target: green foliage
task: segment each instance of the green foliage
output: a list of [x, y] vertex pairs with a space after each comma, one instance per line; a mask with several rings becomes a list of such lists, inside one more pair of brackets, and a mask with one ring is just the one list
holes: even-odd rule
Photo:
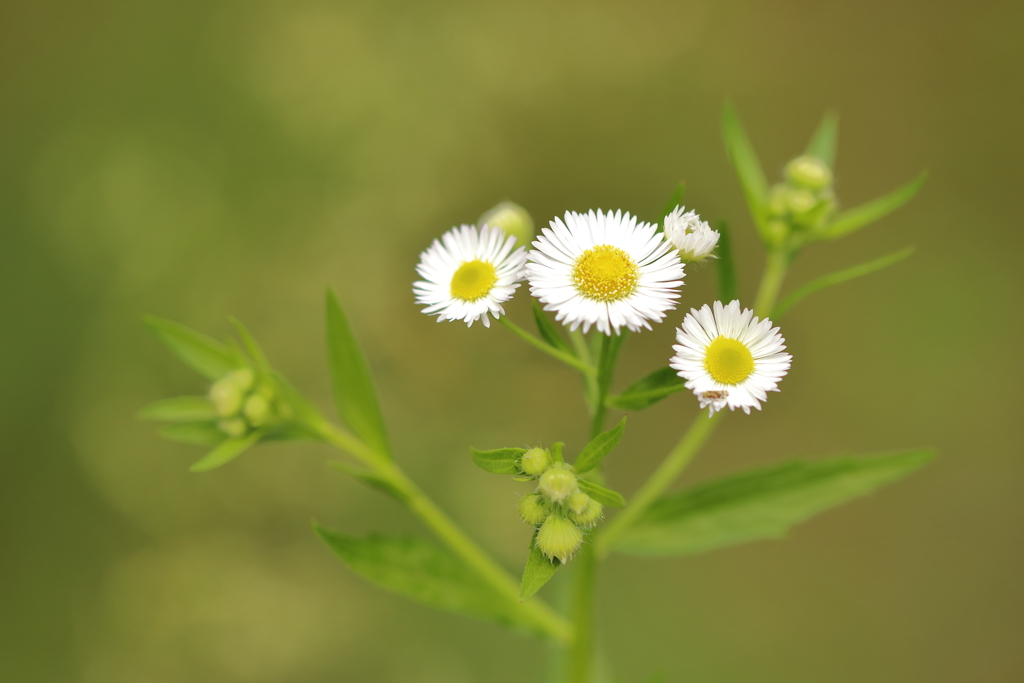
[[586, 479], [580, 478], [578, 482], [579, 489], [601, 504], [609, 507], [618, 508], [624, 507], [626, 503], [625, 498], [619, 493], [606, 488]]
[[827, 166], [834, 170], [837, 143], [838, 125], [839, 120], [837, 114], [830, 112], [825, 115], [812, 137], [805, 152], [805, 155], [817, 158]]
[[551, 447], [552, 459], [556, 462], [564, 462], [564, 457], [563, 453], [564, 443], [562, 442], [555, 442]]
[[586, 472], [598, 466], [603, 458], [615, 447], [623, 435], [627, 418], [624, 416], [616, 427], [600, 434], [590, 441], [575, 461], [574, 466], [577, 473]]
[[910, 256], [914, 250], [912, 246], [881, 258], [818, 278], [812, 281], [786, 297], [777, 305], [772, 315], [772, 319], [776, 321], [797, 303], [807, 296], [822, 289], [875, 272], [898, 262]]
[[642, 410], [658, 402], [669, 395], [683, 390], [685, 381], [670, 367], [666, 366], [655, 371], [630, 385], [625, 391], [618, 395], [610, 396], [607, 400], [609, 406], [622, 410]]
[[716, 251], [717, 259], [716, 264], [717, 282], [720, 300], [725, 304], [739, 298], [738, 280], [732, 253], [731, 240], [728, 226], [725, 221], [719, 221], [716, 228], [720, 236]]
[[539, 548], [536, 543], [536, 532], [530, 544], [530, 551], [522, 579], [519, 598], [522, 602], [530, 598], [553, 577], [556, 570], [562, 565], [558, 559], [548, 559]]
[[901, 207], [914, 197], [923, 185], [927, 178], [927, 172], [923, 172], [914, 180], [889, 194], [855, 208], [840, 212], [824, 229], [822, 233], [822, 239], [834, 239], [850, 233], [878, 220]]
[[144, 320], [166, 346], [187, 365], [211, 381], [215, 381], [232, 371], [244, 365], [241, 355], [233, 348], [175, 322], [153, 316], [146, 316]]
[[381, 456], [390, 458], [390, 450], [383, 419], [378, 403], [371, 374], [363, 354], [351, 330], [347, 317], [333, 292], [327, 291], [327, 338], [331, 375], [337, 408], [341, 418], [356, 435]]
[[369, 470], [340, 461], [330, 461], [326, 464], [331, 468], [354, 477], [366, 484], [392, 497], [405, 504], [410, 503], [410, 497], [406, 492], [385, 478]]
[[518, 462], [527, 449], [521, 448], [504, 448], [485, 451], [472, 449], [472, 459], [482, 469], [495, 474], [509, 474], [516, 475], [521, 474]]
[[547, 344], [556, 349], [575, 357], [575, 353], [568, 343], [563, 338], [558, 330], [544, 311], [536, 298], [531, 299], [532, 305], [532, 309], [538, 330], [541, 337]]
[[212, 422], [191, 422], [169, 425], [162, 428], [159, 433], [163, 437], [171, 440], [189, 444], [211, 446], [219, 444], [227, 439], [227, 435]]
[[534, 624], [522, 618], [517, 602], [502, 595], [485, 583], [454, 554], [427, 541], [413, 537], [395, 538], [376, 534], [362, 538], [331, 531], [314, 524], [313, 529], [324, 542], [357, 574], [384, 589], [436, 608], [516, 627], [533, 632], [538, 632]]
[[238, 320], [232, 317], [230, 320], [243, 344], [246, 351], [254, 363], [256, 368], [262, 373], [268, 373], [272, 371], [266, 356], [255, 339], [246, 327]]
[[183, 422], [206, 421], [214, 420], [218, 417], [209, 399], [203, 396], [184, 396], [160, 400], [152, 403], [140, 410], [139, 415], [140, 419], [171, 422]]
[[261, 430], [256, 430], [240, 438], [229, 438], [223, 441], [205, 456], [190, 467], [191, 472], [205, 472], [220, 467], [234, 459], [257, 443], [262, 436]]
[[839, 457], [812, 462], [796, 461], [742, 473], [707, 483], [686, 491], [663, 498], [655, 503], [613, 543], [616, 550], [637, 555], [682, 555], [699, 553], [730, 545], [758, 539], [783, 537], [790, 527], [820, 512], [857, 497], [862, 496], [919, 468], [933, 457], [928, 449], [860, 457]]
[[729, 103], [723, 107], [722, 124], [723, 135], [727, 154], [738, 176], [755, 224], [764, 237], [764, 225], [767, 214], [768, 184], [757, 155], [744, 130], [734, 109]]

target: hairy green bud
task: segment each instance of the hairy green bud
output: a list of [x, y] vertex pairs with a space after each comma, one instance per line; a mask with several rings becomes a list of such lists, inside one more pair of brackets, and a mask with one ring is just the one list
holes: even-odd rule
[[532, 448], [525, 453], [521, 458], [519, 465], [520, 470], [524, 473], [531, 476], [537, 476], [542, 474], [550, 466], [552, 461], [550, 453], [547, 449], [537, 448]]
[[790, 161], [785, 168], [785, 175], [788, 181], [795, 186], [817, 192], [826, 188], [832, 183], [832, 173], [826, 164], [814, 157], [806, 156], [801, 156]]
[[227, 435], [232, 438], [239, 438], [245, 435], [248, 430], [248, 426], [244, 420], [240, 418], [235, 418], [228, 420], [224, 420], [218, 423], [218, 428]]
[[550, 513], [550, 509], [543, 496], [535, 492], [523, 496], [519, 501], [517, 507], [520, 516], [525, 523], [536, 526], [544, 522]]
[[603, 514], [603, 505], [597, 501], [588, 497], [585, 507], [581, 510], [571, 509], [570, 518], [579, 526], [585, 528], [589, 528], [595, 525], [601, 518]]
[[483, 214], [479, 219], [479, 225], [488, 225], [499, 228], [508, 234], [516, 238], [518, 246], [530, 245], [535, 233], [534, 223], [531, 216], [524, 208], [513, 202], [506, 201], [500, 203]]
[[796, 217], [800, 217], [805, 216], [815, 209], [818, 204], [818, 199], [812, 191], [805, 189], [793, 189], [788, 192], [786, 196], [786, 202], [788, 210]]
[[570, 496], [567, 502], [567, 506], [570, 511], [574, 513], [580, 513], [585, 510], [589, 501], [591, 500], [589, 496], [581, 491], [578, 491]]
[[259, 427], [266, 423], [270, 416], [272, 411], [270, 402], [263, 396], [258, 393], [250, 396], [245, 402], [243, 409], [243, 414], [250, 425], [254, 427]]
[[538, 531], [536, 540], [537, 546], [543, 554], [552, 559], [558, 558], [564, 565], [572, 557], [582, 544], [583, 538], [583, 533], [576, 524], [558, 514], [552, 514], [544, 522]]
[[555, 463], [542, 474], [539, 483], [539, 488], [546, 498], [553, 503], [561, 503], [565, 501], [574, 493], [578, 491], [578, 485], [576, 475], [566, 467], [565, 463]]
[[231, 417], [237, 414], [241, 408], [244, 398], [245, 390], [238, 387], [231, 374], [215, 382], [210, 388], [208, 396], [216, 411], [220, 416]]

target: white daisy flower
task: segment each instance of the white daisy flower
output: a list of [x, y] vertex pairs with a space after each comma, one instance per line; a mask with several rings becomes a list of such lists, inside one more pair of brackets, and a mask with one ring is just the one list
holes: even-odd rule
[[496, 319], [504, 313], [501, 303], [511, 298], [519, 284], [526, 256], [524, 247], [513, 250], [516, 240], [497, 227], [461, 225], [447, 232], [422, 253], [416, 270], [423, 279], [414, 283], [413, 288], [417, 303], [424, 305], [423, 313], [438, 316], [438, 320], [464, 320], [469, 326], [479, 318], [487, 328], [490, 324], [489, 314]]
[[663, 222], [665, 237], [678, 249], [682, 262], [696, 262], [711, 256], [720, 238], [719, 232], [714, 230], [692, 210], [684, 213], [685, 207], [677, 206], [672, 212], [665, 217]]
[[734, 300], [727, 306], [716, 300], [712, 308], [705, 304], [700, 310], [690, 309], [677, 333], [677, 345], [672, 346], [676, 353], [669, 363], [686, 382], [685, 386], [699, 398], [701, 408], [710, 406], [709, 416], [727, 406], [731, 409], [742, 408], [748, 415], [751, 407], [760, 409], [760, 401], [766, 401], [767, 391], [778, 391], [777, 384], [787, 374], [792, 356], [784, 351], [784, 340], [769, 319], [759, 320], [750, 309], [740, 310], [740, 303]]
[[586, 333], [593, 325], [603, 334], [618, 334], [623, 326], [635, 332], [645, 328], [650, 329], [649, 321], [661, 321], [668, 310], [675, 308], [684, 272], [679, 256], [653, 225], [637, 222], [636, 218], [620, 211], [605, 213], [599, 211], [582, 214], [567, 211], [564, 222], [556, 217], [534, 242], [525, 271], [533, 295], [545, 304], [544, 309], [556, 312], [556, 319], [574, 330], [581, 326]]

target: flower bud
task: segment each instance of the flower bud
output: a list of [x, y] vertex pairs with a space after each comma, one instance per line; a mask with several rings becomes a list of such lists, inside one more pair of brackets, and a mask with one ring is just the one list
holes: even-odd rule
[[556, 463], [544, 472], [540, 479], [539, 484], [540, 491], [545, 495], [548, 500], [554, 503], [562, 503], [578, 490], [577, 476], [562, 463]]
[[544, 522], [537, 533], [536, 544], [543, 554], [552, 559], [558, 558], [564, 565], [572, 557], [579, 548], [583, 540], [583, 532], [571, 521], [557, 514], [552, 514]]
[[797, 218], [805, 216], [811, 212], [818, 205], [818, 198], [810, 190], [804, 189], [791, 189], [786, 196], [786, 205], [790, 212]]
[[589, 501], [591, 500], [589, 496], [581, 491], [578, 491], [570, 496], [567, 502], [567, 506], [570, 511], [574, 513], [582, 513], [587, 507]]
[[216, 411], [221, 417], [230, 417], [236, 415], [242, 407], [245, 390], [239, 388], [233, 378], [233, 373], [215, 382], [210, 388], [208, 396]]
[[593, 526], [599, 521], [603, 514], [603, 505], [597, 501], [588, 497], [584, 510], [579, 511], [572, 509], [570, 513], [571, 520], [581, 527], [588, 528]]
[[550, 453], [547, 449], [537, 448], [532, 448], [521, 457], [519, 465], [520, 470], [524, 473], [531, 476], [537, 476], [542, 474], [551, 464], [551, 457]]
[[519, 501], [517, 506], [519, 514], [523, 521], [534, 526], [541, 524], [547, 518], [550, 513], [550, 509], [543, 497], [538, 493], [534, 492], [522, 497]]
[[535, 235], [534, 223], [530, 215], [524, 208], [513, 202], [506, 201], [500, 203], [482, 215], [478, 221], [480, 225], [487, 225], [500, 228], [506, 233], [516, 238], [518, 246], [529, 245]]
[[218, 423], [219, 429], [230, 437], [233, 438], [239, 438], [245, 435], [248, 431], [248, 427], [245, 421], [240, 418], [235, 418], [228, 420], [224, 420]]
[[792, 185], [814, 191], [819, 191], [824, 189], [832, 183], [832, 172], [825, 163], [815, 157], [801, 156], [790, 161], [785, 168], [785, 176]]
[[769, 246], [776, 247], [782, 245], [785, 241], [789, 233], [789, 225], [783, 220], [773, 219], [768, 222], [766, 226], [766, 240]]
[[775, 218], [784, 218], [788, 212], [787, 200], [788, 188], [785, 184], [781, 183], [775, 185], [770, 189], [768, 205], [770, 215]]
[[254, 427], [259, 427], [266, 423], [271, 414], [271, 404], [264, 396], [257, 393], [250, 396], [245, 402], [243, 409], [243, 414], [250, 425]]
[[665, 237], [677, 250], [682, 261], [686, 263], [700, 262], [713, 253], [721, 235], [714, 230], [692, 210], [684, 213], [685, 207], [677, 206], [671, 213], [665, 216], [663, 223]]

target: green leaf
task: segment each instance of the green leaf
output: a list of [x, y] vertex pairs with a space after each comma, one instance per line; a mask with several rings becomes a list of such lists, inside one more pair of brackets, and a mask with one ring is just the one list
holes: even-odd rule
[[551, 560], [546, 557], [536, 545], [536, 532], [530, 544], [530, 551], [523, 575], [519, 598], [521, 603], [530, 598], [553, 577], [556, 570], [562, 565], [558, 559]]
[[730, 233], [726, 221], [718, 221], [717, 228], [720, 236], [716, 251], [717, 259], [716, 263], [717, 281], [720, 300], [726, 304], [739, 298], [738, 289], [738, 281], [732, 253]]
[[395, 498], [401, 502], [407, 504], [410, 500], [408, 495], [391, 482], [383, 478], [368, 470], [340, 461], [328, 461], [327, 465], [332, 469], [352, 476], [372, 487], [382, 492]]
[[913, 198], [923, 185], [927, 178], [927, 172], [923, 172], [914, 180], [889, 194], [855, 208], [841, 212], [824, 228], [821, 239], [834, 239], [850, 233], [878, 220], [899, 208]]
[[537, 629], [521, 618], [517, 602], [500, 594], [483, 582], [454, 554], [427, 541], [413, 537], [395, 538], [376, 534], [362, 538], [331, 531], [314, 524], [313, 528], [320, 538], [355, 572], [369, 581], [386, 590], [439, 609], [513, 626], [536, 633]]
[[609, 507], [618, 508], [624, 507], [626, 503], [625, 498], [619, 493], [606, 488], [586, 479], [579, 479], [578, 483], [580, 490], [601, 504]]
[[665, 217], [674, 211], [676, 207], [682, 205], [685, 194], [685, 181], [680, 181], [676, 187], [662, 211], [659, 222], [663, 223]]
[[768, 192], [768, 184], [757, 155], [745, 132], [733, 107], [727, 103], [723, 109], [722, 127], [726, 150], [739, 178], [748, 205], [755, 223], [760, 232], [763, 228], [767, 214]]
[[270, 372], [271, 369], [266, 356], [255, 339], [244, 325], [238, 320], [232, 317], [230, 320], [243, 344], [248, 354], [252, 359], [259, 370], [263, 372]]
[[503, 448], [494, 450], [482, 451], [472, 448], [472, 457], [475, 463], [482, 469], [495, 474], [510, 474], [517, 475], [521, 473], [517, 463], [527, 449], [520, 448]]
[[564, 462], [563, 450], [564, 446], [564, 442], [555, 442], [551, 447], [551, 452], [553, 461], [558, 462]]
[[371, 374], [363, 354], [351, 330], [346, 316], [333, 292], [327, 291], [327, 336], [331, 375], [337, 407], [342, 420], [347, 424], [354, 434], [382, 456], [390, 457], [390, 449]]
[[683, 390], [685, 380], [678, 376], [675, 370], [666, 366], [653, 372], [629, 386], [623, 393], [608, 398], [608, 406], [623, 410], [641, 410], [658, 402], [667, 396]]
[[898, 262], [910, 256], [914, 251], [913, 247], [908, 247], [902, 250], [875, 260], [834, 273], [817, 278], [786, 297], [776, 306], [771, 318], [776, 321], [797, 303], [807, 296], [822, 289], [875, 272]]
[[197, 332], [179, 323], [153, 316], [145, 316], [144, 321], [157, 335], [164, 344], [187, 365], [208, 379], [215, 381], [232, 371], [241, 367], [243, 363], [237, 352], [229, 346]]
[[563, 338], [555, 326], [548, 317], [539, 303], [536, 299], [531, 299], [532, 303], [532, 308], [539, 334], [544, 341], [554, 348], [570, 355], [576, 357], [575, 352]]
[[222, 466], [236, 458], [257, 443], [263, 434], [259, 429], [243, 437], [237, 438], [230, 438], [222, 442], [205, 456], [190, 467], [191, 472], [205, 472]]
[[161, 429], [159, 433], [162, 437], [179, 442], [197, 445], [206, 445], [211, 446], [219, 444], [228, 438], [226, 434], [218, 428], [214, 422], [195, 422], [169, 425]]
[[576, 460], [574, 466], [577, 473], [587, 472], [598, 466], [603, 458], [615, 447], [623, 435], [627, 418], [624, 416], [616, 427], [600, 434], [588, 443]]
[[146, 420], [177, 422], [188, 422], [216, 420], [218, 416], [209, 400], [203, 396], [184, 396], [160, 400], [152, 403], [140, 410], [138, 418]]
[[813, 462], [797, 461], [742, 473], [707, 483], [657, 501], [614, 542], [615, 549], [627, 553], [658, 556], [694, 554], [757, 539], [784, 537], [790, 527], [820, 512], [866, 494], [887, 483], [897, 480], [924, 465], [934, 455], [929, 449], [862, 457], [838, 457]]
[[812, 137], [804, 154], [816, 158], [822, 162], [831, 169], [834, 169], [837, 144], [838, 122], [838, 115], [833, 112], [829, 112], [825, 115]]

